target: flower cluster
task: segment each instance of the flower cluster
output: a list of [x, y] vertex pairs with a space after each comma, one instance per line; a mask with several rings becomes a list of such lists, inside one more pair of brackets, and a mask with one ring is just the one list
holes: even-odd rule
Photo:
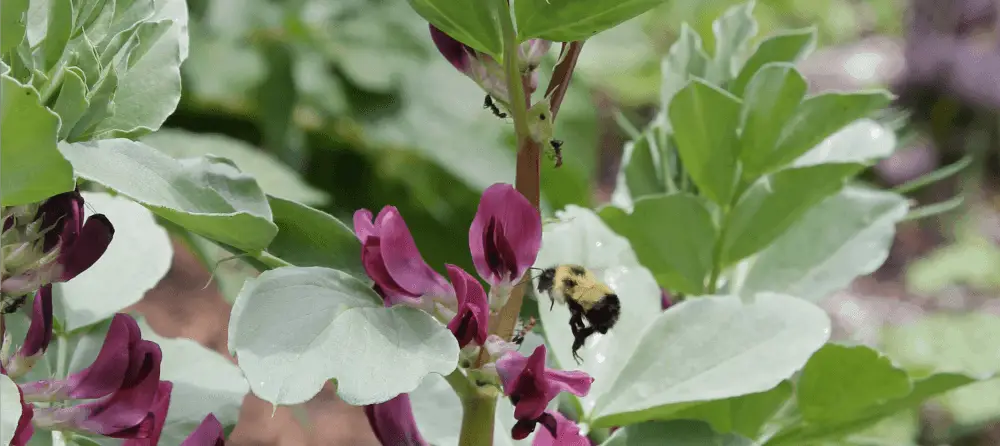
[[[113, 240], [114, 228], [104, 215], [96, 214], [84, 219], [84, 197], [77, 190], [55, 196], [41, 203], [3, 208], [2, 263], [0, 287], [3, 297], [3, 313], [12, 313], [20, 303], [33, 293], [29, 327], [18, 349], [10, 355], [11, 336], [0, 319], [0, 334], [3, 338], [3, 346], [0, 350], [0, 373], [15, 381], [18, 387], [22, 408], [11, 445], [20, 446], [27, 444], [38, 428], [123, 439], [125, 445], [154, 445], [158, 443], [168, 411], [173, 383], [160, 379], [161, 350], [156, 343], [142, 339], [138, 324], [128, 315], [116, 314], [112, 319], [100, 351], [91, 366], [60, 379], [48, 379], [19, 383], [45, 354], [53, 336], [53, 306], [52, 283], [69, 281], [97, 262]], [[210, 414], [183, 444], [188, 446], [223, 445], [222, 425]]]
[[[491, 287], [488, 294], [476, 278], [458, 266], [446, 264], [447, 280], [424, 261], [405, 223], [396, 208], [387, 205], [373, 220], [372, 213], [364, 208], [354, 214], [355, 232], [362, 245], [362, 264], [387, 306], [402, 304], [424, 309], [440, 318], [454, 334], [466, 359], [478, 358], [483, 347], [491, 358], [502, 356], [493, 369], [504, 390], [514, 404], [517, 423], [512, 432], [513, 438], [524, 439], [540, 423], [547, 428], [547, 434], [536, 436], [535, 445], [555, 444], [552, 439], [559, 438], [559, 445], [575, 445], [580, 436], [575, 424], [545, 408], [561, 390], [580, 395], [588, 393], [592, 378], [582, 372], [565, 372], [544, 368], [545, 348], [540, 346], [529, 359], [515, 352], [514, 345], [488, 332], [492, 311], [502, 307], [514, 285], [520, 281], [534, 262], [541, 245], [541, 219], [537, 210], [509, 184], [497, 183], [485, 189], [469, 231], [469, 248], [476, 271]], [[366, 407], [369, 422], [378, 439], [385, 445], [426, 445], [415, 424], [408, 395], [402, 394], [386, 402]]]

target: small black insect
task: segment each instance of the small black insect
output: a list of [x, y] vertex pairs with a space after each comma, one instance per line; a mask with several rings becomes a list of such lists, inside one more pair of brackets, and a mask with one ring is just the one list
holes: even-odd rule
[[483, 108], [488, 109], [497, 117], [502, 119], [507, 117], [508, 115], [500, 110], [494, 102], [491, 96], [488, 94], [485, 96]]
[[554, 139], [550, 140], [550, 144], [554, 152], [555, 158], [555, 167], [558, 168], [562, 165], [563, 161], [562, 156], [562, 149], [563, 141]]
[[0, 300], [0, 305], [2, 305], [3, 310], [0, 314], [12, 314], [16, 312], [23, 306], [27, 299], [28, 295], [21, 295], [23, 296], [9, 297], [5, 297]]
[[534, 317], [530, 317], [529, 321], [523, 324], [522, 328], [511, 338], [511, 342], [512, 342], [520, 346], [524, 341], [527, 333], [531, 331], [537, 322]]

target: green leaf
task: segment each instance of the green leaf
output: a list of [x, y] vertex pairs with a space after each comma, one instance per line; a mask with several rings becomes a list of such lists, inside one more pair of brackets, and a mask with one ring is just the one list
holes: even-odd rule
[[70, 39], [74, 26], [74, 6], [71, 0], [48, 0], [48, 19], [45, 40], [43, 47], [44, 51], [44, 67], [47, 69], [55, 66], [65, 51], [65, 48]]
[[269, 197], [269, 203], [274, 216], [274, 221], [280, 230], [266, 250], [272, 254], [296, 266], [319, 266], [331, 268], [346, 272], [362, 280], [367, 280], [367, 275], [361, 263], [361, 245], [352, 229], [339, 220], [321, 211], [296, 202], [275, 197]]
[[[433, 374], [425, 377], [419, 386], [409, 394], [413, 415], [422, 436], [430, 445], [447, 445], [458, 444], [463, 410], [461, 401], [455, 392], [443, 377]], [[511, 430], [515, 421], [513, 414], [513, 408], [507, 397], [498, 397], [495, 417], [493, 446], [527, 446], [532, 444], [534, 432], [524, 439], [518, 440], [511, 439]]]
[[847, 186], [838, 193], [824, 200], [810, 210], [780, 235], [753, 260], [740, 291], [741, 295], [748, 296], [764, 291], [786, 293], [810, 300], [817, 301], [849, 285], [856, 277], [871, 273], [879, 267], [887, 257], [895, 234], [895, 225], [904, 218], [909, 207], [906, 198], [893, 193]]
[[637, 348], [610, 384], [600, 388], [597, 402], [589, 417], [595, 426], [625, 425], [666, 416], [697, 403], [766, 391], [773, 388], [801, 368], [812, 354], [826, 342], [830, 334], [830, 321], [825, 312], [809, 302], [789, 296], [762, 292], [747, 302], [735, 296], [690, 297], [659, 315], [649, 327], [643, 330]]
[[[836, 439], [870, 428], [889, 416], [918, 406], [928, 398], [974, 382], [974, 379], [964, 375], [948, 373], [939, 373], [912, 382], [912, 391], [902, 397], [878, 402], [852, 414], [852, 417], [838, 421], [829, 420], [821, 423], [797, 423], [780, 431], [767, 442], [768, 446], [786, 446], [812, 444], [818, 440]], [[838, 379], [850, 382], [839, 376]]]
[[99, 213], [106, 215], [115, 227], [114, 237], [107, 250], [96, 263], [71, 281], [55, 284], [53, 290], [56, 313], [65, 330], [69, 331], [98, 322], [136, 303], [165, 276], [170, 269], [173, 257], [173, 248], [167, 232], [157, 224], [152, 213], [141, 205], [121, 196], [114, 197], [104, 193], [83, 192], [87, 216]]
[[133, 138], [155, 131], [174, 112], [180, 99], [181, 91], [180, 64], [188, 57], [187, 30], [188, 16], [186, 4], [183, 0], [163, 0], [156, 2], [156, 12], [138, 27], [139, 48], [128, 58], [128, 71], [119, 78], [117, 91], [114, 96], [115, 113], [100, 123], [94, 131], [102, 138], [128, 137]]
[[712, 401], [681, 410], [669, 417], [673, 419], [701, 420], [710, 424], [715, 431], [723, 434], [734, 433], [751, 438], [756, 438], [763, 427], [787, 401], [792, 396], [793, 390], [791, 382], [786, 380], [768, 391]]
[[236, 425], [244, 398], [249, 391], [249, 386], [236, 365], [227, 358], [190, 339], [180, 338], [167, 338], [157, 335], [144, 320], [139, 320], [143, 339], [157, 343], [162, 350], [161, 379], [173, 382], [169, 409], [162, 433], [161, 444], [181, 444], [197, 427], [208, 413], [213, 414], [223, 426]]
[[767, 38], [760, 43], [750, 57], [742, 67], [737, 77], [729, 86], [729, 91], [742, 98], [745, 89], [751, 79], [761, 67], [768, 63], [779, 62], [797, 63], [806, 57], [814, 48], [816, 41], [816, 27], [787, 31]]
[[758, 25], [752, 14], [755, 2], [751, 0], [734, 6], [725, 11], [720, 17], [713, 21], [712, 27], [715, 40], [715, 48], [712, 68], [709, 78], [715, 83], [722, 84], [737, 76], [745, 58], [752, 38], [757, 34]]
[[660, 286], [666, 289], [696, 295], [703, 293], [705, 280], [712, 267], [713, 261], [712, 255], [718, 233], [706, 203], [698, 197], [685, 193], [672, 194], [646, 197], [637, 200], [631, 213], [612, 207], [603, 208], [600, 213], [602, 219], [614, 230], [628, 239], [640, 263], [651, 270]]
[[17, 426], [21, 417], [22, 411], [20, 392], [16, 384], [5, 374], [0, 374], [0, 444], [10, 444], [16, 432]]
[[270, 154], [258, 148], [233, 138], [217, 134], [196, 133], [174, 129], [162, 129], [142, 138], [141, 141], [177, 159], [210, 155], [220, 156], [233, 161], [240, 170], [254, 177], [263, 191], [269, 195], [313, 205], [324, 205], [330, 199], [326, 192], [313, 187], [303, 180], [299, 173]]
[[799, 157], [837, 131], [854, 121], [867, 116], [870, 112], [888, 106], [892, 96], [883, 91], [844, 93], [827, 93], [807, 98], [799, 106], [794, 116], [785, 126], [777, 147], [762, 165], [771, 170], [778, 169]]
[[721, 434], [713, 431], [712, 427], [705, 423], [691, 420], [646, 422], [626, 426], [617, 430], [602, 446], [657, 446], [661, 445], [680, 446], [704, 446], [708, 445], [721, 446], [755, 446], [754, 442], [749, 439], [733, 434]]
[[941, 396], [939, 402], [957, 423], [972, 426], [989, 422], [1000, 416], [1000, 401], [995, 398], [1000, 392], [1000, 381], [995, 378], [1000, 370], [1000, 360], [996, 355], [984, 353], [995, 349], [995, 336], [1000, 336], [1000, 317], [991, 314], [971, 313], [967, 314], [935, 314], [911, 324], [887, 328], [883, 332], [883, 344], [886, 352], [900, 365], [915, 374], [936, 371], [958, 372], [983, 379], [993, 378], [958, 389]]
[[407, 0], [411, 7], [421, 16], [433, 25], [454, 39], [471, 47], [476, 50], [487, 54], [498, 60], [502, 60], [503, 49], [502, 36], [495, 6], [488, 1], [423, 0]]
[[264, 272], [258, 278], [246, 282], [233, 307], [229, 328], [229, 347], [238, 357], [239, 365], [255, 395], [275, 405], [291, 405], [307, 401], [317, 394], [328, 379], [336, 379], [338, 395], [350, 405], [363, 405], [384, 402], [399, 394], [414, 390], [425, 376], [432, 373], [444, 375], [451, 373], [457, 365], [458, 345], [452, 333], [427, 313], [404, 305], [384, 309], [379, 298], [365, 283], [339, 271], [323, 268], [284, 267]]
[[671, 46], [668, 53], [661, 62], [662, 79], [661, 84], [661, 110], [668, 111], [674, 96], [690, 82], [693, 78], [704, 77], [710, 62], [702, 47], [702, 41], [699, 35], [686, 23], [682, 23], [679, 37]]
[[729, 265], [756, 253], [767, 246], [780, 236], [808, 210], [820, 201], [840, 190], [848, 177], [861, 170], [862, 166], [855, 164], [824, 164], [815, 166], [782, 170], [758, 180], [743, 194], [733, 209], [722, 230], [723, 238], [722, 265]]
[[264, 194], [252, 178], [242, 173], [226, 159], [208, 156], [200, 158], [176, 160], [144, 144], [123, 139], [112, 139], [70, 144], [60, 143], [60, 150], [73, 164], [80, 176], [104, 185], [141, 203], [160, 216], [205, 237], [248, 251], [262, 250], [271, 242], [277, 230]]
[[896, 147], [897, 143], [896, 135], [892, 130], [873, 120], [867, 119], [858, 119], [825, 139], [792, 163], [791, 167], [800, 167], [830, 163], [849, 163], [870, 164], [875, 160], [885, 158], [891, 155]]
[[104, 119], [115, 114], [115, 106], [114, 99], [116, 90], [118, 86], [118, 79], [115, 67], [110, 67], [96, 85], [88, 94], [87, 99], [91, 105], [83, 115], [75, 124], [65, 140], [73, 142], [91, 139], [95, 127]]
[[817, 423], [828, 422], [841, 422], [852, 419], [860, 412], [872, 405], [906, 396], [912, 391], [909, 377], [906, 372], [893, 366], [888, 358], [865, 346], [845, 346], [828, 344], [814, 354], [807, 363], [797, 384], [797, 407], [807, 422]]
[[90, 105], [87, 99], [87, 87], [83, 71], [76, 67], [71, 67], [66, 70], [64, 79], [57, 99], [52, 109], [60, 116], [59, 140], [63, 140], [67, 138], [76, 123], [83, 117]]
[[785, 125], [796, 112], [797, 107], [806, 93], [807, 89], [806, 81], [793, 65], [786, 63], [771, 63], [762, 67], [752, 79], [744, 97], [742, 114], [743, 130], [740, 136], [741, 147], [740, 156], [743, 168], [742, 177], [750, 181], [756, 180], [768, 167], [765, 163], [773, 154]]
[[664, 2], [665, 0], [545, 0], [540, 1], [527, 1], [514, 5], [518, 37], [522, 41], [532, 38], [538, 38], [561, 42], [585, 40], [596, 34], [614, 27], [647, 11]]
[[17, 47], [25, 37], [26, 25], [26, 16], [29, 6], [29, 0], [5, 0], [0, 7], [0, 54], [5, 54], [9, 51]]
[[75, 185], [72, 166], [57, 150], [56, 144], [59, 122], [58, 117], [42, 105], [38, 93], [31, 86], [23, 85], [8, 75], [0, 75], [3, 94], [0, 100], [0, 128], [4, 129], [0, 136], [0, 188], [3, 206], [18, 205], [40, 201], [54, 195], [72, 190]]
[[650, 143], [651, 135], [645, 134], [637, 140], [626, 143], [624, 147], [616, 192], [619, 187], [626, 189], [631, 200], [637, 199], [641, 197], [666, 192], [666, 184], [661, 171], [660, 154]]
[[739, 100], [716, 87], [696, 79], [679, 91], [673, 98], [669, 107], [669, 116], [677, 145], [677, 149], [685, 168], [704, 196], [721, 205], [728, 205], [734, 190], [738, 141], [737, 132], [741, 105]]

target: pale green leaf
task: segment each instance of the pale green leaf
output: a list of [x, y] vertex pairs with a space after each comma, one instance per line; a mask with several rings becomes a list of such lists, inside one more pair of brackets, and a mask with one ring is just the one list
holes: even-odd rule
[[713, 82], [721, 84], [725, 83], [737, 76], [745, 58], [752, 39], [757, 34], [758, 25], [752, 14], [755, 2], [751, 0], [731, 7], [712, 23], [712, 27], [715, 40], [715, 48], [711, 73], [709, 77]]
[[90, 105], [87, 99], [87, 87], [83, 71], [76, 67], [69, 67], [66, 72], [60, 92], [52, 110], [60, 116], [59, 140], [64, 140], [68, 137], [75, 124], [83, 117]]
[[[76, 122], [66, 139], [71, 142], [82, 141], [91, 139], [94, 129], [101, 121], [115, 113], [115, 107], [114, 98], [118, 83], [117, 71], [116, 67], [110, 67], [105, 70], [104, 75], [89, 92], [87, 98], [90, 106], [80, 119]], [[88, 51], [85, 47], [82, 51]]]
[[351, 405], [375, 404], [416, 389], [424, 377], [432, 373], [444, 375], [451, 373], [457, 365], [458, 345], [452, 333], [442, 324], [423, 311], [403, 306], [384, 308], [378, 296], [363, 282], [339, 271], [315, 267], [285, 267], [264, 272], [258, 278], [246, 282], [234, 305], [229, 326], [229, 349], [234, 352], [254, 394], [275, 405], [291, 405], [307, 401], [317, 394], [327, 380], [336, 379], [338, 396]]
[[592, 210], [569, 205], [565, 210], [555, 213], [559, 221], [543, 226], [542, 246], [535, 263], [535, 268], [545, 268], [562, 264], [578, 264], [592, 270], [598, 278], [613, 289], [623, 303], [617, 327], [606, 334], [593, 334], [579, 353], [584, 362], [578, 366], [572, 355], [573, 336], [569, 326], [570, 312], [565, 305], [552, 305], [547, 295], [538, 294], [538, 310], [548, 347], [549, 356], [564, 370], [581, 369], [596, 379], [588, 395], [580, 398], [585, 411], [589, 411], [612, 382], [639, 344], [642, 329], [650, 324], [661, 311], [660, 290], [652, 274], [638, 262], [627, 239], [615, 234]]
[[639, 345], [609, 386], [601, 392], [590, 416], [595, 425], [605, 426], [629, 424], [668, 415], [696, 403], [761, 392], [771, 389], [800, 369], [812, 354], [826, 342], [830, 335], [830, 320], [822, 309], [804, 300], [780, 294], [762, 293], [747, 301], [735, 296], [690, 297], [659, 315], [649, 327], [642, 331]]
[[787, 379], [772, 389], [762, 392], [712, 401], [687, 408], [667, 417], [671, 419], [694, 420], [701, 420], [710, 424], [715, 431], [723, 434], [734, 433], [751, 438], [756, 438], [765, 424], [777, 413], [793, 394], [793, 386]]
[[601, 32], [614, 27], [647, 11], [664, 2], [666, 0], [541, 0], [537, 1], [524, 1], [514, 6], [518, 36], [522, 41], [532, 38], [538, 38], [561, 42], [585, 40]]
[[686, 193], [671, 194], [645, 197], [636, 201], [631, 213], [612, 207], [603, 208], [600, 213], [602, 219], [615, 231], [628, 239], [640, 263], [650, 269], [660, 286], [666, 289], [696, 295], [704, 292], [705, 281], [713, 265], [713, 250], [717, 236], [717, 229], [704, 199]]
[[494, 4], [488, 1], [454, 0], [407, 0], [411, 7], [421, 16], [433, 25], [456, 40], [467, 45], [476, 50], [487, 54], [498, 60], [502, 60], [503, 46], [499, 20], [496, 16], [496, 8]]
[[856, 277], [871, 273], [879, 267], [887, 257], [894, 238], [896, 224], [905, 216], [909, 206], [905, 198], [893, 193], [847, 186], [838, 193], [820, 202], [780, 235], [753, 260], [740, 291], [742, 296], [750, 296], [761, 291], [781, 292], [815, 301], [849, 285]]
[[9, 445], [14, 437], [20, 419], [22, 414], [22, 409], [20, 393], [16, 384], [5, 374], [0, 374], [0, 444]]
[[161, 379], [173, 382], [170, 404], [161, 439], [161, 444], [180, 444], [202, 421], [207, 414], [212, 413], [224, 427], [236, 425], [244, 398], [249, 391], [249, 387], [240, 370], [231, 360], [190, 339], [180, 338], [167, 338], [157, 335], [143, 319], [140, 323], [143, 339], [158, 343], [162, 352]]
[[629, 425], [619, 429], [600, 446], [659, 446], [663, 445], [676, 446], [757, 446], [754, 442], [747, 438], [734, 434], [721, 434], [714, 431], [710, 425], [702, 422], [690, 420], [677, 420], [673, 421], [653, 421]]
[[890, 129], [872, 119], [860, 119], [849, 124], [825, 139], [793, 162], [791, 167], [800, 167], [830, 163], [854, 163], [868, 164], [891, 155], [896, 147], [897, 141], [895, 133]]
[[710, 62], [702, 47], [702, 41], [699, 35], [687, 24], [683, 22], [678, 39], [671, 46], [667, 54], [661, 62], [662, 79], [661, 84], [661, 110], [665, 111], [669, 109], [673, 97], [694, 78], [704, 77]]
[[218, 134], [195, 133], [176, 129], [163, 129], [142, 138], [141, 141], [177, 159], [197, 157], [204, 155], [220, 156], [233, 161], [240, 170], [254, 177], [263, 191], [269, 195], [313, 205], [325, 204], [329, 198], [327, 193], [310, 185], [293, 169], [265, 151], [239, 140]]
[[31, 86], [23, 85], [8, 75], [0, 75], [3, 93], [0, 102], [0, 128], [4, 129], [0, 135], [0, 190], [2, 194], [2, 205], [6, 206], [23, 204], [40, 201], [56, 194], [72, 190], [75, 185], [72, 166], [57, 150], [56, 144], [59, 122], [58, 117], [42, 105], [38, 94]]
[[267, 248], [268, 252], [296, 266], [319, 266], [331, 268], [346, 272], [362, 280], [369, 280], [361, 263], [361, 245], [352, 229], [339, 220], [321, 211], [296, 202], [275, 197], [269, 197], [269, 203], [279, 232]]
[[746, 86], [761, 67], [770, 62], [780, 62], [797, 63], [806, 57], [814, 48], [816, 39], [816, 27], [786, 31], [769, 37], [763, 40], [743, 65], [736, 79], [730, 84], [728, 89], [737, 96], [742, 97]]
[[144, 144], [123, 139], [112, 139], [70, 144], [60, 144], [61, 151], [74, 165], [80, 176], [104, 185], [143, 204], [162, 217], [203, 236], [248, 251], [264, 249], [277, 233], [265, 196], [253, 178], [242, 173], [225, 159], [212, 157], [176, 160]]
[[782, 170], [762, 178], [749, 187], [734, 207], [722, 230], [724, 235], [722, 257], [722, 265], [729, 265], [762, 250], [781, 235], [809, 209], [828, 196], [840, 190], [848, 177], [861, 170], [862, 166], [855, 164], [823, 164], [815, 166]]
[[9, 51], [17, 47], [25, 37], [27, 14], [29, 6], [29, 0], [5, 0], [0, 7], [0, 54], [5, 54]]
[[61, 57], [70, 38], [74, 27], [74, 6], [71, 0], [48, 0], [48, 23], [46, 27], [46, 34], [45, 41], [43, 45], [44, 65], [46, 69], [54, 67]]
[[766, 162], [773, 154], [785, 125], [794, 114], [807, 90], [806, 79], [789, 63], [770, 63], [761, 68], [750, 82], [743, 100], [741, 143], [740, 157], [743, 169], [742, 178], [749, 181], [755, 180], [767, 167]]
[[173, 248], [167, 232], [157, 224], [153, 214], [141, 205], [121, 196], [114, 197], [104, 193], [83, 192], [87, 217], [96, 213], [104, 214], [115, 227], [114, 237], [107, 250], [95, 264], [72, 280], [54, 285], [55, 308], [59, 310], [55, 313], [63, 325], [64, 330], [70, 331], [100, 321], [136, 303], [166, 275], [171, 266], [173, 258]]
[[697, 185], [701, 194], [721, 205], [728, 205], [733, 194], [738, 148], [737, 130], [739, 122], [741, 105], [740, 100], [714, 86], [696, 79], [679, 91], [671, 100], [668, 113], [679, 153], [686, 170]]
[[888, 358], [865, 346], [843, 346], [829, 343], [814, 354], [805, 365], [797, 385], [797, 407], [807, 422], [815, 423], [848, 421], [869, 407], [887, 401], [907, 396], [912, 390], [910, 379], [906, 372], [894, 366]]

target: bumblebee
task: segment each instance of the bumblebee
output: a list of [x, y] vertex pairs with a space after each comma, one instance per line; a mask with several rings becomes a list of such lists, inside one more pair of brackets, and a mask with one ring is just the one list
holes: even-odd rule
[[583, 362], [577, 352], [585, 343], [586, 339], [595, 333], [606, 334], [618, 321], [620, 314], [620, 300], [612, 289], [599, 281], [593, 273], [580, 265], [560, 265], [543, 270], [538, 279], [538, 291], [549, 295], [551, 301], [550, 311], [557, 301], [567, 305], [571, 314], [570, 327], [574, 336], [573, 355], [578, 364]]

